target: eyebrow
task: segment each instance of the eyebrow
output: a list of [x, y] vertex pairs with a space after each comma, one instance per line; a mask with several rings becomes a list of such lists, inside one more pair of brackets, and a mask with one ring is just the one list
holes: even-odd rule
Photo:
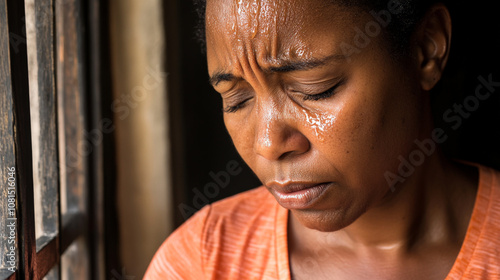
[[[299, 61], [287, 61], [283, 62], [281, 66], [273, 66], [263, 71], [270, 73], [283, 73], [296, 71], [300, 71], [312, 69], [317, 67], [325, 65], [328, 61], [333, 60], [341, 60], [347, 58], [343, 55], [334, 55], [319, 59], [311, 59]], [[227, 81], [229, 82], [242, 79], [241, 77], [238, 77], [231, 73], [225, 72], [220, 70], [215, 73], [209, 78], [209, 83], [213, 86], [217, 86], [220, 82]]]

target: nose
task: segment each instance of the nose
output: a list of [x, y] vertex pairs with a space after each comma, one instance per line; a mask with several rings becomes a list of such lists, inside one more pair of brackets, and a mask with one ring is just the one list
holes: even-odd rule
[[288, 114], [286, 114], [277, 105], [266, 109], [260, 110], [262, 114], [258, 114], [256, 119], [254, 149], [255, 153], [271, 161], [274, 161], [292, 157], [306, 153], [310, 148], [310, 143], [306, 136], [298, 130], [296, 124], [297, 120]]

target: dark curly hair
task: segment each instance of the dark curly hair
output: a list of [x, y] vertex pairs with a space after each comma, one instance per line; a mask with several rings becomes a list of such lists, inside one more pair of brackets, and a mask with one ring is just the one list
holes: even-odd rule
[[[399, 54], [405, 53], [407, 49], [411, 36], [416, 26], [422, 18], [427, 10], [435, 3], [444, 1], [428, 0], [327, 0], [329, 3], [349, 7], [357, 7], [368, 12], [373, 11], [377, 12], [382, 10], [386, 10], [389, 3], [398, 4], [401, 8], [401, 12], [392, 15], [391, 23], [384, 29], [385, 34], [392, 46], [394, 51]], [[197, 12], [199, 21], [196, 26], [196, 38], [201, 45], [203, 52], [206, 48], [205, 31], [205, 22], [206, 0], [194, 0], [195, 11]]]

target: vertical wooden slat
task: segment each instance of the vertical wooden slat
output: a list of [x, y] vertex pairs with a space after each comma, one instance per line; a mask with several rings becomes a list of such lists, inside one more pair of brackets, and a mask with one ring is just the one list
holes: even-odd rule
[[[19, 269], [21, 277], [25, 279], [36, 279], [34, 274], [36, 254], [34, 225], [33, 196], [33, 178], [32, 159], [31, 138], [30, 113], [28, 77], [27, 48], [25, 42], [16, 45], [10, 44], [10, 64], [12, 76], [12, 90], [14, 102], [15, 140], [16, 158], [17, 162], [18, 188], [19, 203], [18, 208], [21, 213], [18, 222], [21, 227], [20, 234], [20, 249], [23, 255]], [[7, 0], [9, 35], [10, 39], [22, 37], [25, 38], [26, 32], [24, 21], [25, 17], [25, 4], [23, 0]]]
[[89, 217], [89, 253], [91, 257], [90, 268], [92, 279], [105, 279], [104, 242], [104, 174], [103, 142], [106, 134], [113, 132], [109, 128], [110, 119], [104, 119], [102, 112], [102, 96], [106, 91], [101, 90], [105, 86], [101, 78], [104, 61], [100, 51], [106, 47], [102, 45], [102, 36], [103, 30], [106, 26], [103, 21], [103, 6], [106, 5], [106, 1], [92, 0], [88, 2], [88, 14], [87, 21], [90, 32], [88, 32], [88, 58], [89, 64], [88, 69], [89, 93], [88, 103], [93, 105], [88, 107], [89, 127], [93, 149], [89, 161], [89, 199], [88, 203]]
[[86, 183], [86, 162], [92, 148], [84, 137], [85, 120], [82, 75], [82, 61], [80, 15], [79, 0], [67, 0], [65, 1], [56, 1], [57, 54], [57, 64], [58, 119], [59, 127], [64, 128], [59, 130], [61, 174], [61, 209], [63, 213], [81, 211], [85, 209], [86, 194], [85, 189]]
[[[93, 148], [92, 144], [89, 140], [89, 134], [87, 130], [86, 99], [84, 51], [83, 20], [82, 2], [78, 0], [55, 1], [56, 8], [57, 76], [58, 115], [58, 126], [64, 129], [59, 129], [59, 140], [61, 183], [61, 202], [62, 226], [61, 241], [62, 249], [71, 244], [61, 258], [61, 279], [89, 279], [88, 256], [88, 240], [86, 236], [87, 223], [88, 175], [88, 160]], [[81, 237], [77, 248], [74, 242], [75, 235], [65, 235], [64, 233], [68, 227], [72, 227], [74, 215], [83, 216], [84, 224], [79, 224], [77, 234]]]
[[115, 133], [115, 125], [113, 124], [114, 114], [112, 110], [113, 96], [111, 61], [110, 35], [111, 31], [109, 27], [110, 7], [110, 0], [100, 0], [100, 7], [101, 28], [100, 39], [100, 58], [93, 57], [92, 61], [98, 61], [100, 68], [99, 72], [101, 92], [100, 96], [101, 100], [102, 120], [108, 122], [103, 128], [103, 175], [103, 198], [105, 202], [104, 211], [104, 233], [105, 275], [104, 279], [110, 279], [114, 277], [113, 270], [117, 268], [122, 268], [120, 261], [121, 251], [119, 245], [119, 227], [117, 209], [117, 179]]
[[[7, 261], [7, 255], [9, 247], [13, 245], [8, 243], [10, 232], [7, 226], [9, 217], [8, 210], [8, 180], [12, 175], [8, 176], [11, 169], [16, 167], [14, 143], [14, 129], [13, 124], [14, 114], [10, 66], [9, 43], [9, 38], [7, 18], [7, 8], [5, 0], [0, 0], [0, 197], [0, 231], [1, 235], [0, 246], [1, 266], [0, 277], [5, 277], [11, 273], [12, 266]], [[19, 251], [15, 252], [19, 261]]]
[[30, 107], [32, 140], [34, 195], [36, 251], [37, 252], [34, 271], [36, 279], [41, 279], [59, 263], [59, 239], [57, 235], [59, 225], [58, 192], [59, 188], [57, 156], [58, 146], [56, 124], [56, 101], [55, 90], [54, 43], [53, 4], [52, 0], [25, 0], [25, 10], [26, 18], [28, 63], [30, 96]]
[[28, 32], [27, 36], [30, 82], [31, 116], [33, 151], [35, 214], [37, 245], [37, 251], [41, 248], [57, 234], [59, 213], [58, 184], [57, 144], [55, 78], [54, 58], [53, 13], [53, 0], [26, 0], [26, 19]]
[[58, 147], [56, 123], [57, 123], [56, 110], [55, 77], [54, 22], [54, 9], [52, 0], [35, 0], [35, 7], [37, 54], [39, 67], [38, 68], [38, 94], [40, 118], [40, 151], [41, 155], [40, 159], [38, 173], [40, 178], [42, 197], [43, 211], [43, 225], [45, 234], [52, 235], [56, 234], [58, 229], [58, 197], [59, 177], [57, 161], [58, 155]]

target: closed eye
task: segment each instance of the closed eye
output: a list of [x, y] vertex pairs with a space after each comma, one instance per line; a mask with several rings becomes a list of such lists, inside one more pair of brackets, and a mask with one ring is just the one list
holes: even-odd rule
[[224, 113], [233, 113], [244, 107], [246, 102], [253, 98], [248, 98], [243, 101], [237, 104], [238, 105], [228, 106], [224, 107], [223, 110]]
[[303, 98], [303, 100], [308, 100], [317, 101], [319, 100], [328, 98], [334, 95], [339, 87], [344, 84], [344, 82], [346, 81], [342, 80], [329, 89], [321, 93], [317, 94], [305, 94]]

